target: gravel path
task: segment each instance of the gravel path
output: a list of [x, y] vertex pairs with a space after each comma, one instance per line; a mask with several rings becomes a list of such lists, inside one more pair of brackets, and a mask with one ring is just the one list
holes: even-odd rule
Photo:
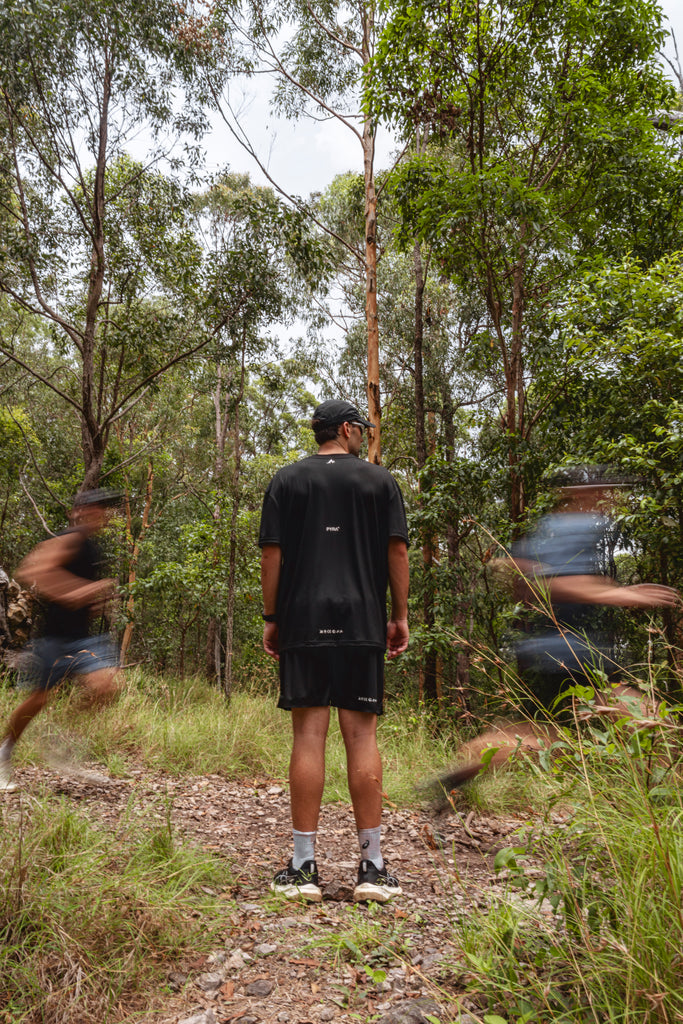
[[452, 921], [475, 906], [490, 903], [492, 888], [503, 884], [493, 871], [494, 854], [502, 847], [517, 844], [516, 835], [530, 823], [519, 818], [489, 818], [472, 812], [435, 814], [425, 810], [385, 809], [383, 851], [405, 894], [386, 906], [352, 904], [358, 854], [351, 807], [340, 803], [323, 807], [318, 836], [317, 856], [324, 896], [322, 905], [287, 903], [268, 891], [272, 874], [288, 860], [291, 838], [287, 789], [282, 781], [263, 778], [231, 783], [218, 776], [177, 778], [140, 769], [104, 788], [61, 779], [35, 766], [17, 773], [26, 790], [68, 795], [87, 807], [92, 817], [114, 828], [125, 811], [151, 826], [169, 820], [183, 837], [231, 861], [235, 881], [229, 896], [236, 901], [221, 945], [200, 960], [175, 963], [161, 986], [154, 1012], [133, 1018], [147, 1024], [314, 1024], [318, 1022], [382, 1020], [383, 1024], [419, 1024], [438, 1012], [440, 1022], [480, 1020], [478, 1009], [462, 997], [466, 972], [452, 939]]

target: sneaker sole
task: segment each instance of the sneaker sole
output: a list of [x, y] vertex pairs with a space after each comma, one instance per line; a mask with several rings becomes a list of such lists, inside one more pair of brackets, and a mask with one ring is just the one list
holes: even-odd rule
[[0, 784], [0, 793], [11, 793], [16, 792], [20, 788], [18, 784], [13, 782], [9, 782], [4, 785]]
[[367, 882], [355, 887], [353, 898], [354, 902], [362, 902], [371, 901], [384, 903], [403, 894], [403, 890], [399, 887], [389, 887], [382, 885]]
[[301, 885], [289, 884], [291, 885], [278, 885], [275, 883], [271, 883], [270, 887], [272, 891], [290, 900], [303, 899], [310, 902], [322, 902], [322, 892], [320, 888], [312, 883]]

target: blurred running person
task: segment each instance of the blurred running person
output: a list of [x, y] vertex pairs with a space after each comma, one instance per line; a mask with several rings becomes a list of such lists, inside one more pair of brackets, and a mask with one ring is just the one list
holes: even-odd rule
[[[526, 619], [524, 637], [516, 644], [517, 668], [526, 691], [523, 706], [528, 718], [515, 724], [504, 724], [486, 732], [460, 749], [465, 763], [440, 779], [446, 791], [475, 777], [484, 765], [480, 757], [487, 748], [497, 748], [487, 765], [501, 765], [514, 751], [534, 751], [555, 741], [559, 735], [553, 720], [563, 717], [562, 692], [575, 684], [591, 687], [606, 707], [611, 702], [617, 715], [628, 714], [636, 704], [647, 712], [645, 695], [634, 686], [621, 683], [613, 639], [599, 609], [612, 606], [635, 608], [672, 607], [680, 603], [679, 593], [671, 587], [647, 583], [621, 587], [606, 575], [607, 552], [614, 540], [614, 525], [607, 514], [614, 502], [614, 490], [629, 485], [607, 467], [576, 466], [555, 477], [560, 489], [557, 510], [543, 517], [533, 530], [513, 545], [510, 559], [497, 559], [498, 567], [514, 572], [514, 597], [535, 612]], [[596, 679], [605, 678], [607, 685], [599, 692], [595, 692]], [[545, 612], [537, 613], [545, 598], [547, 605]]]
[[[119, 496], [102, 488], [82, 492], [75, 498], [70, 518], [72, 526], [39, 545], [22, 561], [15, 575], [22, 585], [33, 590], [45, 604], [44, 622], [40, 637], [30, 645], [35, 688], [11, 715], [4, 737], [0, 743], [0, 791], [11, 792], [18, 787], [12, 776], [12, 757], [15, 746], [27, 726], [45, 707], [54, 688], [67, 678], [77, 677], [84, 687], [87, 707], [109, 702], [115, 695], [119, 687], [118, 652], [108, 634], [90, 636], [92, 620], [103, 612], [104, 607], [115, 592], [115, 581], [100, 577], [102, 554], [95, 537], [106, 526], [112, 507], [119, 503]], [[88, 782], [88, 773], [80, 772], [84, 779]]]
[[[373, 427], [349, 402], [335, 400], [323, 402], [313, 413], [312, 425], [319, 452], [279, 471], [269, 484], [264, 498], [259, 543], [262, 549], [262, 585], [264, 605], [264, 650], [280, 662], [280, 707], [292, 711], [293, 743], [289, 773], [294, 851], [288, 866], [277, 873], [271, 887], [287, 897], [319, 901], [322, 897], [315, 858], [315, 843], [324, 784], [326, 740], [331, 707], [336, 707], [346, 751], [348, 781], [358, 835], [361, 860], [353, 899], [385, 901], [402, 893], [398, 880], [389, 873], [381, 852], [382, 767], [376, 739], [378, 716], [382, 714], [384, 657], [395, 658], [408, 647], [407, 597], [409, 580], [407, 523], [400, 487], [387, 470], [359, 458], [364, 431]], [[387, 622], [386, 602], [387, 584], [391, 595], [391, 616]]]

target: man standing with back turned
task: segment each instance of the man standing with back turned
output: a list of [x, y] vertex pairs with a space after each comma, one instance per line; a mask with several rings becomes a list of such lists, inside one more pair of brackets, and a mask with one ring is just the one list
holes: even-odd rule
[[[293, 743], [289, 773], [294, 852], [288, 866], [276, 874], [271, 888], [289, 898], [322, 899], [315, 859], [315, 843], [324, 783], [326, 739], [331, 707], [338, 707], [339, 723], [346, 751], [348, 782], [358, 832], [361, 860], [353, 900], [383, 902], [402, 893], [397, 879], [389, 874], [381, 853], [382, 767], [376, 740], [377, 720], [383, 709], [383, 657], [396, 657], [407, 649], [408, 535], [401, 491], [388, 470], [359, 459], [364, 429], [372, 427], [348, 401], [324, 401], [314, 412], [312, 424], [319, 452], [281, 470], [272, 478], [264, 498], [259, 543], [262, 549], [262, 584], [264, 604], [264, 650], [279, 661], [281, 694], [278, 706], [292, 711]], [[387, 623], [386, 606], [387, 583], [391, 594], [391, 617]]]

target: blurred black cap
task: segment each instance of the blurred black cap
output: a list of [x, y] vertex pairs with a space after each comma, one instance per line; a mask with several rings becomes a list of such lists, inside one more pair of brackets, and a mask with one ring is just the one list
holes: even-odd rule
[[73, 507], [76, 508], [93, 505], [110, 506], [116, 505], [120, 503], [123, 496], [122, 492], [104, 488], [97, 488], [79, 492], [75, 497], [73, 501]]
[[643, 482], [642, 478], [627, 473], [609, 465], [594, 465], [580, 464], [561, 468], [549, 474], [548, 481], [552, 486], [563, 488], [574, 488], [627, 487], [637, 485]]

